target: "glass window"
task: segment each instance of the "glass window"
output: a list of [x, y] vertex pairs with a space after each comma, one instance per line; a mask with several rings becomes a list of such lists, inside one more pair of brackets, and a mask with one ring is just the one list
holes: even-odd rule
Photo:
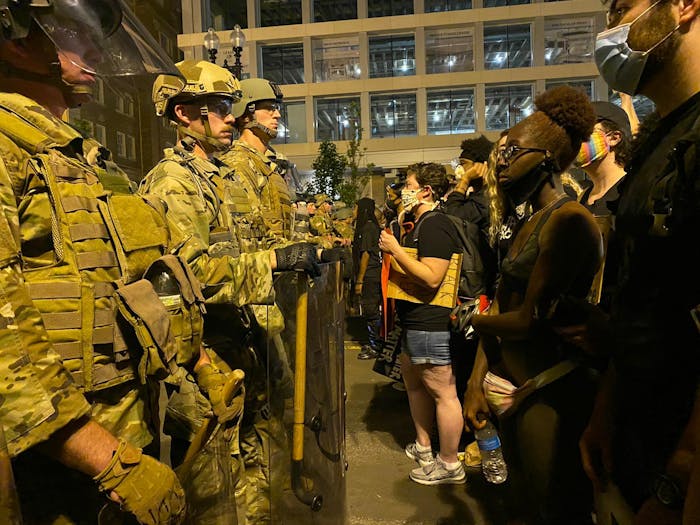
[[129, 116], [134, 116], [134, 101], [131, 95], [125, 93], [123, 94], [117, 94], [116, 109], [119, 113]]
[[260, 18], [260, 23], [261, 27], [265, 27], [283, 25], [298, 24], [302, 23], [301, 15], [302, 11], [301, 0], [259, 0]]
[[116, 134], [116, 138], [117, 152], [116, 150], [117, 155], [121, 157], [126, 158], [126, 136], [123, 132], [117, 131]]
[[278, 128], [278, 135], [272, 142], [276, 144], [293, 143], [307, 143], [306, 116], [305, 101], [285, 101], [281, 109], [281, 117]]
[[474, 71], [473, 34], [473, 28], [454, 28], [450, 29], [431, 30], [426, 32], [426, 70], [428, 74], [453, 72]]
[[202, 20], [206, 22], [202, 30], [206, 32], [209, 27], [213, 27], [216, 31], [231, 30], [237, 23], [242, 28], [247, 28], [247, 4], [246, 0], [210, 0], [201, 4], [209, 3], [209, 9], [206, 9]]
[[436, 135], [466, 133], [472, 133], [476, 131], [474, 111], [474, 88], [469, 88], [450, 90], [428, 90], [427, 95], [427, 122], [429, 135]]
[[315, 101], [316, 109], [315, 117], [316, 127], [316, 141], [320, 142], [324, 140], [350, 140], [355, 137], [358, 129], [357, 115], [359, 114], [360, 100], [358, 96], [350, 97], [326, 99], [318, 99]]
[[104, 104], [104, 81], [99, 77], [95, 77], [95, 84], [93, 90], [93, 100], [101, 104]]
[[374, 78], [400, 76], [406, 76], [415, 75], [415, 40], [414, 35], [404, 35], [400, 36], [382, 36], [370, 37], [369, 42], [369, 56], [370, 78]]
[[471, 0], [425, 0], [424, 5], [425, 13], [445, 11], [453, 11], [473, 8]]
[[592, 62], [596, 32], [594, 19], [590, 17], [584, 18], [562, 19], [545, 19], [545, 65]]
[[533, 86], [530, 84], [522, 85], [509, 85], [485, 87], [485, 118], [487, 130], [503, 130], [511, 127], [531, 114], [534, 110], [533, 103]]
[[313, 45], [314, 75], [314, 82], [320, 82], [359, 79], [361, 73], [359, 51], [359, 40], [357, 36], [351, 36], [340, 38], [333, 38], [314, 40]]
[[417, 135], [416, 110], [416, 97], [415, 93], [396, 94], [392, 93], [370, 94], [371, 108], [371, 138], [390, 138], [404, 136], [413, 136]]
[[357, 19], [357, 0], [313, 0], [314, 21], [318, 22], [340, 20]]
[[[643, 95], [636, 95], [632, 98], [635, 111], [640, 121], [642, 121], [649, 115], [655, 111], [655, 104], [648, 98]], [[618, 92], [609, 91], [609, 101], [619, 106], [621, 102]]]
[[295, 84], [304, 83], [304, 67], [303, 44], [286, 44], [262, 46], [262, 66], [261, 77], [279, 84]]
[[484, 0], [484, 7], [496, 7], [516, 5], [527, 4], [531, 3], [530, 0]]
[[413, 0], [368, 0], [368, 17], [378, 17], [413, 14]]
[[485, 70], [525, 67], [532, 66], [531, 47], [531, 24], [511, 24], [509, 25], [488, 26], [484, 27], [484, 50]]
[[580, 89], [585, 92], [589, 99], [593, 100], [594, 96], [593, 87], [594, 81], [591, 79], [571, 79], [569, 80], [554, 80], [546, 82], [546, 89], [562, 85], [569, 85], [575, 88]]
[[104, 125], [99, 124], [95, 124], [94, 129], [94, 139], [102, 145], [106, 145], [106, 129]]
[[130, 135], [126, 135], [126, 157], [131, 160], [136, 160], [136, 146], [135, 137]]

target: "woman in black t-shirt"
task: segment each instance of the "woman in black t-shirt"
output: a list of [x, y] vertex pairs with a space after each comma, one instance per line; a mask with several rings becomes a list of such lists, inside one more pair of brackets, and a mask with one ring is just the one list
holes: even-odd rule
[[359, 296], [361, 308], [361, 316], [365, 320], [367, 328], [367, 342], [358, 355], [358, 359], [372, 359], [377, 357], [380, 349], [380, 338], [379, 333], [381, 321], [380, 309], [381, 297], [381, 258], [378, 244], [381, 228], [378, 220], [384, 218], [376, 208], [373, 199], [363, 198], [358, 201], [357, 210], [357, 217], [353, 247], [357, 252], [358, 268], [355, 278], [355, 294]]
[[[406, 455], [419, 463], [420, 467], [411, 471], [410, 478], [418, 483], [429, 485], [464, 483], [466, 478], [463, 466], [456, 456], [462, 429], [461, 405], [457, 395], [450, 351], [449, 308], [432, 305], [397, 301], [397, 310], [402, 330], [401, 369], [409, 400], [410, 408], [416, 431], [416, 441], [405, 448]], [[444, 168], [436, 164], [424, 164], [414, 172], [409, 172], [401, 195], [405, 213], [413, 217], [415, 224], [414, 230], [403, 238], [403, 246], [417, 248], [418, 259], [411, 258], [392, 234], [382, 231], [379, 245], [383, 252], [389, 253], [410, 278], [428, 289], [437, 290], [445, 277], [452, 254], [459, 252], [457, 233], [450, 220], [440, 212], [433, 211], [438, 201], [448, 188], [448, 180]], [[433, 458], [430, 435], [436, 419], [441, 451]]]

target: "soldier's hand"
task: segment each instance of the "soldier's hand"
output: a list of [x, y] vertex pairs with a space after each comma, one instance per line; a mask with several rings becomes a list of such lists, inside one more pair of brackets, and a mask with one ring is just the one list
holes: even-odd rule
[[119, 445], [107, 467], [93, 479], [98, 483], [99, 489], [107, 494], [114, 493], [118, 496], [122, 508], [133, 515], [141, 525], [180, 525], [185, 517], [185, 494], [174, 472], [168, 467], [121, 439]]
[[[245, 394], [245, 390], [242, 381], [244, 377], [244, 372], [240, 370], [235, 370], [227, 375], [215, 366], [211, 364], [205, 364], [195, 372], [197, 383], [202, 391], [208, 398], [212, 406], [212, 410], [220, 423], [224, 423], [238, 419], [242, 416]], [[225, 398], [225, 392], [232, 387], [235, 389], [236, 393], [229, 403]]]
[[280, 271], [291, 270], [302, 270], [312, 277], [316, 277], [321, 274], [316, 251], [316, 247], [313, 243], [302, 242], [275, 249], [276, 263], [276, 270]]

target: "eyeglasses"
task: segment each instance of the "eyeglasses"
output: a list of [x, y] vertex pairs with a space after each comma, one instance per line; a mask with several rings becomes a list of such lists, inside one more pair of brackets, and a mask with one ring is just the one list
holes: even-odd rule
[[217, 115], [223, 118], [227, 116], [233, 112], [233, 99], [226, 97], [207, 97], [207, 107], [209, 112]]
[[276, 111], [282, 113], [282, 104], [275, 102], [260, 102], [255, 105], [256, 110], [264, 110], [270, 113], [274, 113]]
[[544, 153], [548, 158], [551, 154], [549, 150], [541, 148], [534, 148], [522, 147], [512, 144], [499, 151], [499, 156], [502, 161], [508, 163], [515, 157], [516, 157], [523, 153], [534, 152]]

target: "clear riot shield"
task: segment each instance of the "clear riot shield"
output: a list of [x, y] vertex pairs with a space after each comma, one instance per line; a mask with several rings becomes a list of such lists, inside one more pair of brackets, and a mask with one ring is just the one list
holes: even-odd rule
[[[264, 451], [269, 467], [269, 515], [255, 511], [256, 500], [248, 497], [248, 523], [343, 525], [345, 521], [346, 467], [344, 402], [345, 396], [344, 373], [345, 291], [340, 263], [322, 264], [322, 275], [312, 281], [303, 272], [287, 272], [276, 275], [276, 308], [284, 320], [283, 327], [275, 325], [275, 309], [268, 309], [267, 351], [269, 415], [256, 430], [256, 436], [268, 432], [268, 449]], [[258, 482], [246, 475], [249, 495], [256, 493], [250, 490]]]

